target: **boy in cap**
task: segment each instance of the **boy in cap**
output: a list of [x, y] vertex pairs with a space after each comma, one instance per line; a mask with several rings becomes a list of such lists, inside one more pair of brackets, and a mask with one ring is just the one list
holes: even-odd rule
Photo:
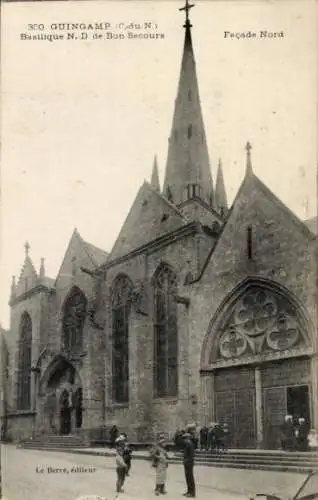
[[123, 489], [122, 489], [125, 479], [127, 467], [123, 457], [125, 438], [125, 437], [121, 435], [116, 439], [115, 443], [116, 447], [116, 471], [117, 475], [116, 492], [118, 493], [123, 491]]

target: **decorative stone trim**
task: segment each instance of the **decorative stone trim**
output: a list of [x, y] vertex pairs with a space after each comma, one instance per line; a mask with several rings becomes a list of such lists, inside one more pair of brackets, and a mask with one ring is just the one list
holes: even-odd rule
[[313, 349], [310, 347], [307, 348], [290, 350], [286, 350], [277, 352], [265, 352], [260, 354], [249, 356], [237, 358], [232, 358], [228, 360], [220, 360], [213, 362], [213, 363], [202, 368], [200, 371], [202, 373], [215, 370], [221, 368], [225, 368], [245, 365], [249, 365], [259, 363], [269, 362], [284, 359], [297, 357], [312, 356], [313, 354]]
[[50, 288], [42, 284], [40, 284], [25, 292], [24, 294], [20, 295], [17, 297], [12, 298], [9, 303], [10, 307], [11, 307], [27, 299], [32, 296], [44, 291], [48, 292], [49, 293], [55, 293], [55, 288]]

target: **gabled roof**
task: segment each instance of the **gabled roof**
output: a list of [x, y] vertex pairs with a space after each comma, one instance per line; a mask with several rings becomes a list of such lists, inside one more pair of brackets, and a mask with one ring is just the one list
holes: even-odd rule
[[222, 238], [223, 233], [226, 232], [227, 224], [231, 218], [234, 209], [244, 193], [258, 188], [264, 195], [268, 199], [280, 210], [282, 211], [304, 236], [312, 240], [317, 237], [308, 229], [307, 225], [296, 216], [254, 173], [248, 168], [246, 174], [237, 193], [227, 217], [226, 221], [222, 229], [203, 266], [199, 274], [192, 282], [196, 282], [201, 279], [208, 264], [215, 252]]
[[91, 244], [84, 240], [76, 228], [75, 228], [70, 239], [66, 250], [59, 270], [56, 278], [55, 283], [63, 273], [68, 272], [71, 265], [71, 261], [73, 257], [78, 258], [81, 254], [81, 259], [84, 258], [87, 263], [87, 266], [92, 269], [96, 268], [100, 266], [106, 262], [109, 254], [103, 250]]
[[145, 181], [139, 190], [121, 230], [110, 254], [108, 261], [111, 261], [123, 256], [165, 234], [181, 227], [187, 223], [181, 212], [146, 181]]
[[[263, 192], [265, 196], [269, 199], [289, 217], [298, 228], [301, 231], [308, 237], [312, 239], [313, 235], [304, 221], [303, 221], [290, 209], [270, 190], [254, 173], [251, 173], [246, 175], [247, 179], [250, 175], [254, 181], [256, 186]], [[245, 178], [243, 182], [244, 184]]]
[[109, 256], [109, 253], [93, 245], [82, 239], [85, 249], [88, 255], [95, 265], [98, 267], [104, 264], [107, 260]]

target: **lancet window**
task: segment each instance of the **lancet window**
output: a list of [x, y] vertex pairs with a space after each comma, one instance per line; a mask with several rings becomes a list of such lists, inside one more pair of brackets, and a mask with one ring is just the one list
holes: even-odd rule
[[19, 346], [18, 351], [18, 383], [17, 406], [17, 410], [29, 410], [31, 406], [31, 374], [32, 352], [32, 322], [29, 315], [26, 311], [22, 316], [20, 324]]
[[112, 375], [113, 401], [117, 403], [126, 403], [129, 399], [129, 321], [132, 286], [131, 282], [126, 275], [121, 275], [116, 278], [112, 293]]
[[158, 397], [173, 397], [177, 396], [178, 390], [178, 341], [177, 318], [177, 304], [175, 298], [177, 290], [177, 279], [176, 275], [170, 267], [163, 265], [159, 270], [154, 280], [154, 305], [155, 309], [154, 313], [155, 317], [154, 326], [154, 383], [155, 395]]

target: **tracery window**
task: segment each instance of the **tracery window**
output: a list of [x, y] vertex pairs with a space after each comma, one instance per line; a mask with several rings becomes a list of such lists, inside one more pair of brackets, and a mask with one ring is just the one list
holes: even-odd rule
[[87, 300], [83, 292], [75, 286], [71, 291], [64, 305], [63, 324], [63, 347], [68, 351], [77, 350], [81, 350], [83, 346], [83, 332], [87, 311]]
[[169, 267], [164, 265], [159, 270], [154, 281], [154, 304], [155, 308], [154, 323], [154, 383], [155, 395], [158, 397], [175, 397], [178, 393], [178, 342], [177, 319], [177, 304], [175, 298], [177, 290], [177, 278], [175, 274]]
[[126, 403], [129, 399], [129, 320], [132, 285], [128, 277], [120, 274], [115, 281], [112, 293], [112, 375], [113, 401], [119, 403]]
[[31, 406], [31, 374], [32, 352], [32, 322], [29, 315], [26, 311], [22, 316], [20, 324], [20, 331], [18, 353], [18, 379], [17, 410], [29, 410]]

